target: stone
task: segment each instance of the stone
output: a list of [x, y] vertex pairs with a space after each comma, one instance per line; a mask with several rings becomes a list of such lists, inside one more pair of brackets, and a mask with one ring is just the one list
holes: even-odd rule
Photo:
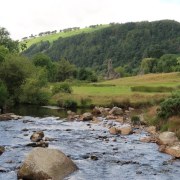
[[2, 146], [0, 146], [0, 155], [1, 155], [5, 152], [5, 148]]
[[98, 158], [96, 155], [92, 155], [91, 154], [90, 159], [95, 161], [99, 159]]
[[49, 146], [49, 144], [46, 140], [46, 142], [41, 140], [40, 142], [35, 142], [27, 144], [26, 146], [35, 147], [41, 147], [45, 148]]
[[44, 132], [42, 131], [37, 131], [33, 133], [30, 138], [32, 142], [38, 142], [42, 140], [44, 136]]
[[146, 128], [146, 131], [151, 134], [156, 134], [156, 127], [154, 126], [150, 126]]
[[118, 129], [122, 135], [128, 135], [132, 133], [132, 129], [131, 125], [124, 125], [119, 128]]
[[118, 134], [118, 132], [116, 128], [115, 127], [111, 127], [109, 130], [110, 134], [114, 135]]
[[128, 109], [130, 112], [136, 110], [134, 108], [130, 107]]
[[158, 139], [158, 144], [163, 145], [171, 145], [175, 143], [176, 142], [178, 142], [178, 138], [176, 136], [174, 132], [173, 132], [165, 131], [167, 132], [163, 132], [159, 134]]
[[98, 108], [100, 107], [94, 107], [93, 111], [92, 109], [92, 114], [97, 116], [98, 115], [102, 114], [101, 113], [100, 109]]
[[67, 157], [64, 153], [59, 150], [54, 149], [34, 148], [28, 155], [25, 160], [23, 164], [18, 171], [17, 175], [19, 180], [20, 179], [28, 179], [41, 180], [46, 179], [61, 180], [78, 169], [71, 159]]
[[140, 141], [143, 142], [148, 143], [156, 141], [151, 137], [150, 136], [148, 137], [144, 137], [140, 138]]
[[121, 108], [117, 107], [113, 107], [110, 111], [109, 114], [116, 115], [123, 115], [123, 110]]
[[82, 116], [82, 120], [85, 121], [89, 121], [93, 119], [93, 115], [91, 113], [87, 112], [88, 113], [84, 113]]
[[170, 146], [167, 146], [164, 151], [166, 153], [177, 158], [180, 158], [180, 143]]

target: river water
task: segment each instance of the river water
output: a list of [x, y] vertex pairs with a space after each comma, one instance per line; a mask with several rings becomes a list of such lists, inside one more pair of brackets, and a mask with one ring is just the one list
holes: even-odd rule
[[[172, 157], [166, 154], [158, 152], [158, 146], [153, 143], [144, 143], [139, 141], [140, 137], [148, 136], [147, 132], [143, 132], [126, 136], [114, 136], [109, 134], [108, 129], [103, 125], [108, 122], [100, 117], [101, 122], [97, 124], [93, 124], [88, 122], [68, 121], [62, 118], [65, 117], [65, 111], [56, 109], [52, 110], [41, 108], [35, 112], [29, 108], [23, 111], [15, 109], [13, 110], [16, 114], [18, 111], [20, 115], [26, 115], [21, 120], [3, 121], [0, 122], [0, 145], [5, 146], [6, 150], [0, 157], [0, 180], [17, 180], [16, 173], [18, 168], [22, 163], [26, 155], [31, 151], [32, 147], [27, 147], [26, 144], [30, 143], [30, 137], [34, 131], [43, 130], [46, 137], [53, 138], [56, 140], [49, 143], [49, 148], [54, 148], [62, 150], [67, 155], [77, 164], [79, 170], [65, 179], [68, 180], [178, 180], [180, 176], [180, 160], [171, 161]], [[91, 155], [95, 156], [99, 159], [95, 161], [89, 158]], [[58, 119], [54, 116], [59, 116], [62, 117]], [[116, 142], [112, 141], [116, 137]], [[27, 131], [23, 131], [26, 127]]]

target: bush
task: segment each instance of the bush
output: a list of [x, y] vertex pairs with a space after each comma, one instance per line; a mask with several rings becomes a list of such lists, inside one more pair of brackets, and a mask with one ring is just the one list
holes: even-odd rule
[[60, 83], [62, 84], [58, 84], [54, 85], [54, 86], [52, 90], [53, 95], [54, 94], [62, 92], [60, 93], [72, 93], [72, 89], [70, 85], [67, 83]]
[[132, 116], [131, 119], [131, 123], [132, 121], [133, 125], [139, 125], [140, 123], [140, 118], [137, 116]]
[[91, 102], [93, 101], [89, 98], [81, 98], [80, 102], [82, 107], [86, 107], [91, 106]]
[[160, 104], [160, 108], [158, 112], [158, 116], [162, 118], [165, 118], [166, 119], [174, 115], [180, 115], [180, 91], [174, 93], [173, 92], [172, 97], [169, 98], [164, 101]]
[[135, 87], [131, 87], [131, 91], [146, 92], [171, 92], [175, 89], [172, 87], [166, 87], [160, 86], [156, 87], [146, 86], [133, 86]]
[[0, 106], [3, 106], [5, 103], [8, 97], [8, 92], [6, 87], [3, 82], [0, 81]]
[[66, 108], [77, 108], [77, 102], [76, 101], [71, 99], [67, 99], [66, 101], [65, 99], [64, 106]]

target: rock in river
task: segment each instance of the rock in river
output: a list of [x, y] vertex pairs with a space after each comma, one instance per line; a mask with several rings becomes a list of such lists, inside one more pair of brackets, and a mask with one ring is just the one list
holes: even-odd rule
[[32, 142], [38, 142], [42, 140], [44, 136], [44, 132], [42, 131], [36, 131], [38, 132], [34, 132], [31, 136], [30, 138]]
[[4, 153], [5, 149], [3, 146], [0, 146], [0, 155], [2, 155]]
[[89, 121], [93, 119], [93, 115], [91, 113], [87, 112], [88, 113], [85, 113], [82, 115], [83, 121]]
[[167, 132], [163, 132], [159, 134], [158, 140], [158, 144], [163, 145], [171, 145], [175, 143], [176, 142], [178, 142], [178, 138], [176, 136], [174, 132], [173, 132], [165, 131]]
[[58, 150], [54, 149], [35, 148], [31, 151], [18, 171], [17, 175], [19, 180], [20, 179], [28, 179], [41, 180], [46, 179], [61, 180], [68, 175], [78, 169], [71, 159], [67, 157], [64, 153]]

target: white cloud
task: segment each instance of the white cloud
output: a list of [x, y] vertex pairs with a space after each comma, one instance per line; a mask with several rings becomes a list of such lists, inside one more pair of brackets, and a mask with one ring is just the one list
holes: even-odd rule
[[180, 1], [178, 0], [5, 0], [0, 0], [1, 5], [0, 18], [0, 26], [6, 27], [11, 34], [13, 38], [17, 39], [31, 34], [36, 34], [42, 31], [50, 30], [61, 29], [69, 27], [78, 26], [83, 27], [94, 24], [103, 24], [111, 22], [118, 22], [141, 21], [148, 20], [150, 21], [164, 19], [173, 19], [180, 22]]

